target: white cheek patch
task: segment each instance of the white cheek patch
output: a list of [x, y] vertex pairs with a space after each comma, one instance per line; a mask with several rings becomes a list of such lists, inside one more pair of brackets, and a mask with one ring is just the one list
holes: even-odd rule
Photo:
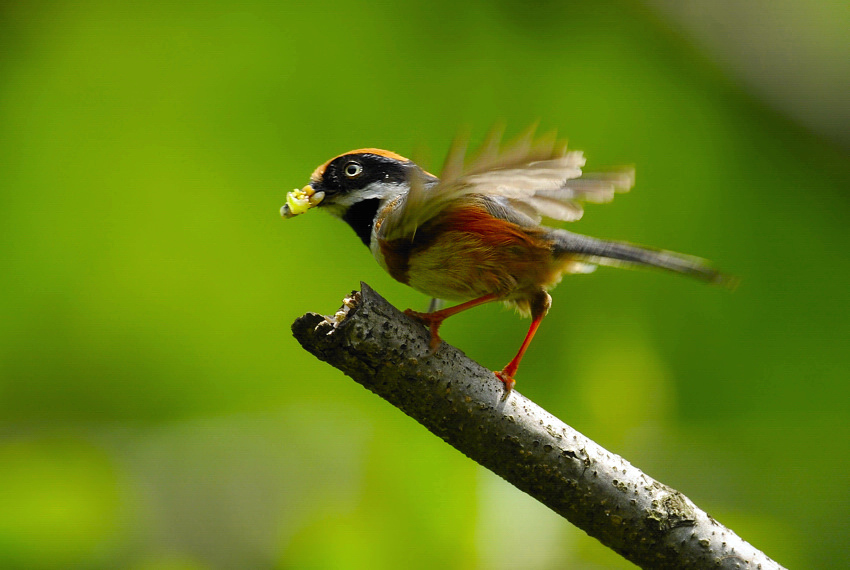
[[360, 190], [355, 190], [341, 193], [332, 197], [333, 205], [340, 205], [346, 208], [356, 203], [364, 200], [376, 198], [387, 199], [394, 198], [403, 192], [408, 186], [401, 183], [393, 183], [375, 182]]
[[325, 197], [322, 205], [324, 209], [333, 215], [341, 218], [350, 207], [357, 203], [365, 200], [377, 198], [382, 200], [382, 206], [388, 201], [397, 197], [406, 191], [408, 186], [402, 183], [395, 183], [375, 182], [362, 189], [344, 192]]

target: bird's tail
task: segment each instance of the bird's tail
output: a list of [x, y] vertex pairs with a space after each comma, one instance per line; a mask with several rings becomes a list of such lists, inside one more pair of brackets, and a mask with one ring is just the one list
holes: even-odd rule
[[704, 259], [678, 253], [615, 241], [602, 240], [558, 229], [550, 234], [554, 241], [555, 255], [569, 256], [581, 261], [596, 265], [635, 266], [654, 267], [690, 276], [709, 283], [733, 287], [736, 283], [736, 279], [715, 269]]

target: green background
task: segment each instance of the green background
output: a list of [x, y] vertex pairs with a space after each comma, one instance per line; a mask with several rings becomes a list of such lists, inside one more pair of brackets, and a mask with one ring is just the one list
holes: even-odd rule
[[[661, 16], [641, 3], [422, 3], [126, 2], [3, 3], [0, 15], [0, 566], [22, 568], [628, 568], [632, 566], [495, 476], [474, 464], [392, 407], [300, 349], [288, 329], [306, 311], [333, 313], [346, 293], [365, 280], [397, 306], [423, 309], [428, 299], [385, 275], [347, 226], [319, 212], [282, 222], [278, 213], [286, 192], [305, 183], [316, 165], [345, 150], [372, 145], [423, 158], [436, 171], [455, 132], [468, 125], [479, 141], [493, 122], [504, 121], [513, 135], [539, 118], [542, 130], [557, 129], [588, 156], [588, 168], [635, 163], [638, 185], [609, 206], [591, 206], [572, 230], [706, 256], [742, 280], [734, 293], [665, 274], [607, 269], [565, 279], [518, 376], [518, 391], [653, 476], [675, 488], [789, 568], [844, 568], [848, 565], [850, 309], [848, 253], [850, 167], [847, 146], [817, 134], [766, 103]], [[500, 368], [513, 355], [529, 324], [506, 309], [488, 305], [447, 321], [442, 336], [487, 367]]]

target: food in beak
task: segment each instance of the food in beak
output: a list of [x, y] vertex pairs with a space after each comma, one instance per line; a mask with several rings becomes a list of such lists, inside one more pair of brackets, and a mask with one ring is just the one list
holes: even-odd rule
[[286, 203], [280, 208], [281, 216], [287, 219], [304, 213], [321, 202], [324, 197], [324, 192], [315, 192], [312, 186], [308, 185], [300, 189], [296, 189], [286, 194]]

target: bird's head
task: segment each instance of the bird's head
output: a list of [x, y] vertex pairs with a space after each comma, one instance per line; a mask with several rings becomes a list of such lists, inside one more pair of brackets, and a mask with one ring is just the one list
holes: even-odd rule
[[408, 192], [414, 175], [424, 182], [437, 182], [438, 178], [423, 170], [412, 161], [393, 152], [374, 148], [367, 148], [351, 151], [330, 159], [315, 169], [307, 186], [288, 193], [280, 214], [287, 219], [303, 213], [314, 207], [319, 207], [348, 223], [365, 245], [369, 246], [374, 222], [380, 208]]
[[414, 162], [393, 152], [374, 148], [366, 148], [351, 151], [332, 158], [315, 169], [307, 186], [288, 193], [286, 203], [281, 209], [281, 215], [286, 218], [294, 217], [316, 206], [325, 209], [337, 217], [345, 219], [353, 207], [361, 209], [374, 204], [373, 212], [379, 204], [402, 194], [409, 189], [411, 177], [416, 173], [424, 174], [425, 178], [436, 180], [434, 176], [421, 170]]

